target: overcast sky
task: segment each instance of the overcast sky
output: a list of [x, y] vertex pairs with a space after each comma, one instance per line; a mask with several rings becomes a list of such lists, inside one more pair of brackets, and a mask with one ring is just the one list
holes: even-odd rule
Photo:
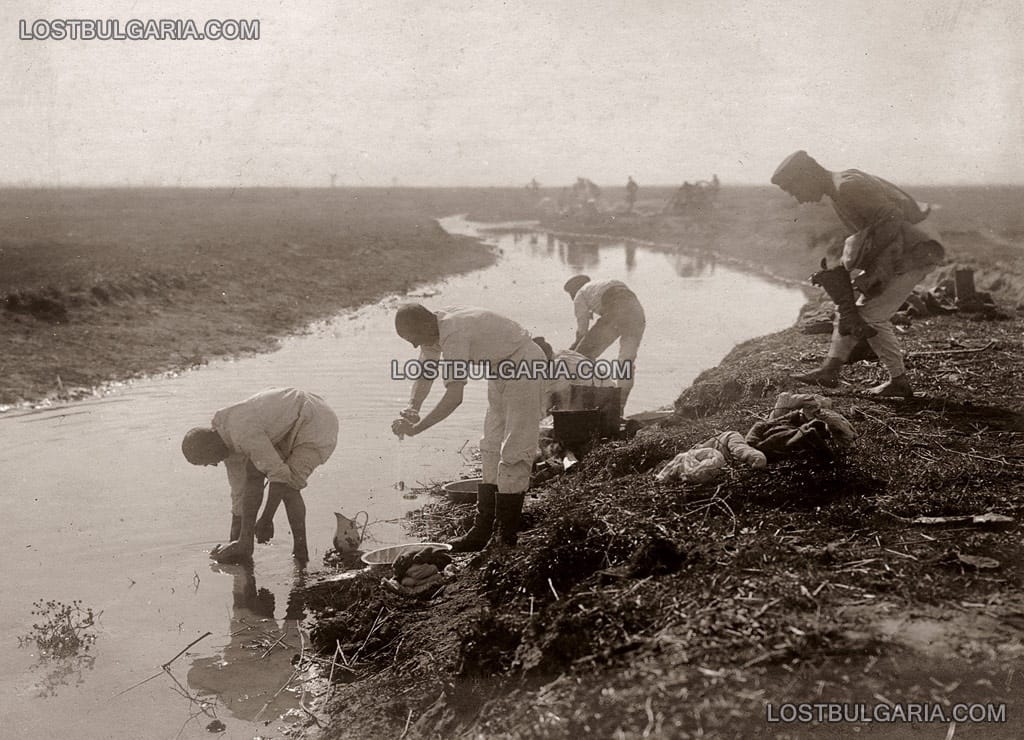
[[[535, 176], [543, 185], [565, 185], [582, 175], [602, 184], [620, 184], [631, 174], [642, 184], [675, 184], [718, 175], [724, 183], [765, 183], [780, 158], [803, 147], [829, 168], [862, 168], [905, 184], [1024, 182], [1024, 5], [1016, 0], [850, 0], [839, 2], [692, 0], [457, 2], [395, 2], [391, 0], [140, 2], [18, 2], [0, 6], [0, 183], [188, 185], [328, 185], [331, 172], [346, 185], [522, 185]], [[259, 41], [19, 41], [17, 21], [41, 18], [194, 18], [259, 18]]]

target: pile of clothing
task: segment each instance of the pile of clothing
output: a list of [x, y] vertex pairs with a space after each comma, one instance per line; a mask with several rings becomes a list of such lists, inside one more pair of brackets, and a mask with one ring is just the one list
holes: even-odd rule
[[815, 394], [791, 393], [786, 392], [779, 395], [768, 420], [755, 423], [748, 432], [745, 439], [748, 444], [762, 452], [770, 459], [777, 459], [800, 453], [809, 453], [826, 457], [833, 457], [838, 448], [848, 445], [856, 439], [857, 433], [847, 419], [833, 409], [831, 399]]
[[696, 483], [704, 483], [714, 480], [723, 473], [729, 463], [757, 470], [766, 468], [770, 460], [776, 460], [792, 455], [809, 453], [819, 456], [832, 458], [838, 449], [851, 443], [856, 439], [857, 433], [847, 419], [832, 408], [831, 400], [818, 394], [785, 393], [779, 395], [768, 419], [754, 424], [745, 436], [735, 431], [727, 431], [711, 437], [677, 455], [654, 474], [658, 481], [681, 480]]
[[454, 561], [445, 549], [432, 546], [425, 546], [405, 553], [396, 559], [393, 565], [394, 576], [385, 581], [385, 585], [395, 591], [404, 595], [417, 595], [428, 592], [444, 582], [444, 569]]

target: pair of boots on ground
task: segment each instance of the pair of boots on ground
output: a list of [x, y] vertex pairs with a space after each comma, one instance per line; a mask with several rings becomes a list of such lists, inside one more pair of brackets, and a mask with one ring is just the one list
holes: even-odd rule
[[514, 547], [517, 543], [517, 537], [525, 495], [524, 493], [498, 493], [498, 485], [482, 483], [478, 485], [476, 511], [473, 527], [463, 536], [451, 542], [451, 552], [478, 552], [490, 543]]

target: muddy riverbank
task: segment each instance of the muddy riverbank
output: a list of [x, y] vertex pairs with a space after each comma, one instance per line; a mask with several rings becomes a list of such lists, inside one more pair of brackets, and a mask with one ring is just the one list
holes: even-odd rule
[[[768, 705], [832, 702], [872, 709], [927, 705], [948, 716], [956, 705], [991, 707], [993, 722], [957, 723], [956, 737], [1015, 738], [1024, 730], [1018, 662], [1024, 653], [1024, 625], [1020, 620], [1024, 554], [1017, 529], [913, 526], [914, 517], [997, 513], [1019, 522], [1024, 513], [1019, 497], [1024, 461], [1024, 412], [1017, 391], [1024, 380], [1021, 319], [979, 325], [958, 316], [917, 323], [907, 337], [908, 350], [940, 353], [954, 339], [968, 346], [996, 345], [979, 355], [922, 354], [911, 365], [924, 393], [912, 402], [878, 402], [855, 394], [855, 389], [878, 378], [874, 368], [858, 367], [848, 376], [852, 384], [829, 396], [861, 435], [849, 451], [831, 462], [796, 457], [760, 471], [731, 469], [725, 478], [708, 485], [656, 483], [656, 465], [724, 428], [744, 431], [769, 412], [778, 392], [795, 389], [783, 374], [794, 358], [818, 359], [824, 343], [791, 330], [744, 344], [700, 382], [744, 391], [692, 418], [678, 417], [663, 428], [644, 432], [630, 443], [610, 443], [585, 460], [579, 470], [533, 492], [519, 548], [466, 562], [453, 582], [427, 601], [412, 601], [380, 589], [377, 575], [314, 588], [309, 601], [320, 609], [312, 635], [323, 656], [362, 649], [325, 708], [331, 719], [321, 737], [578, 737], [582, 732], [604, 737], [904, 737], [914, 730], [927, 737], [948, 733], [951, 722], [879, 724], [868, 722], [769, 724]], [[423, 512], [436, 537], [439, 522], [449, 522], [452, 535], [469, 513], [440, 504]]]
[[[652, 475], [661, 463], [723, 429], [743, 432], [768, 415], [780, 392], [808, 390], [792, 384], [788, 372], [820, 362], [828, 339], [790, 329], [743, 343], [680, 395], [674, 417], [626, 442], [608, 442], [568, 474], [532, 491], [519, 548], [461, 560], [458, 576], [427, 600], [409, 600], [379, 588], [379, 573], [312, 587], [308, 596], [318, 615], [311, 632], [322, 657], [345, 655], [345, 678], [316, 709], [325, 726], [306, 729], [314, 737], [577, 737], [584, 733], [604, 737], [1019, 737], [1024, 730], [1019, 663], [1024, 651], [1020, 481], [1024, 471], [1024, 321], [1016, 310], [1015, 262], [990, 261], [983, 250], [966, 255], [953, 238], [952, 255], [1004, 280], [998, 317], [961, 313], [914, 319], [901, 334], [919, 396], [905, 401], [872, 399], [859, 392], [884, 372], [863, 361], [847, 369], [842, 387], [824, 393], [860, 436], [831, 460], [802, 455], [773, 462], [763, 471], [734, 467], [714, 484], [660, 483]], [[779, 722], [779, 707], [798, 703], [854, 707], [852, 721]], [[423, 508], [420, 526], [455, 535], [471, 512], [440, 502]], [[985, 514], [1010, 517], [1009, 528], [951, 524], [931, 528], [915, 518]]]

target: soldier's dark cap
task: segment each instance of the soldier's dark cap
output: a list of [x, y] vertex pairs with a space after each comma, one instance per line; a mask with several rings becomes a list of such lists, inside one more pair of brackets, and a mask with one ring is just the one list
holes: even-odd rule
[[572, 277], [567, 280], [563, 287], [566, 292], [574, 296], [577, 291], [584, 285], [590, 281], [590, 277], [584, 274], [580, 274]]
[[778, 186], [788, 185], [804, 177], [818, 173], [822, 170], [821, 165], [804, 150], [799, 150], [786, 157], [777, 167], [771, 178], [771, 183]]

